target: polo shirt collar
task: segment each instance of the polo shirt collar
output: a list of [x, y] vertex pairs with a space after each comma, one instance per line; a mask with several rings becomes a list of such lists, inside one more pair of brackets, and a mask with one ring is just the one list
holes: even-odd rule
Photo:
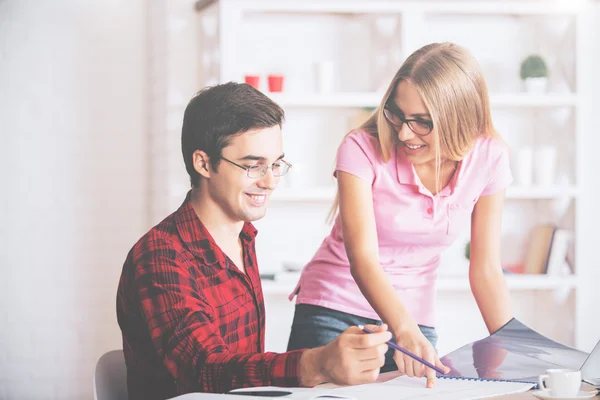
[[[408, 160], [403, 152], [396, 145], [395, 152], [395, 157], [398, 181], [400, 184], [416, 186], [419, 192], [428, 196], [432, 196], [431, 192], [423, 185], [414, 168], [413, 164]], [[458, 162], [457, 169], [448, 185], [439, 192], [439, 197], [447, 197], [453, 194], [459, 181], [459, 177], [462, 169], [463, 161]]]

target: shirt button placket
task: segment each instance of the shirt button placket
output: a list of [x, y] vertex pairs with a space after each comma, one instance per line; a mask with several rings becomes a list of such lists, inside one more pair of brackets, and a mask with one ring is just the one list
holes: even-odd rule
[[427, 196], [426, 201], [425, 218], [428, 222], [432, 223], [435, 218], [435, 199], [431, 197]]

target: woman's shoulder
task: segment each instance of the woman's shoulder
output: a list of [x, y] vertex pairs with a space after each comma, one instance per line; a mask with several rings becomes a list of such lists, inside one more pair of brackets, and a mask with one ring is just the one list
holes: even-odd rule
[[348, 133], [345, 137], [342, 142], [342, 148], [350, 146], [359, 148], [368, 155], [370, 156], [378, 154], [379, 150], [379, 142], [377, 136], [365, 130], [361, 129], [354, 129]]
[[495, 160], [509, 153], [509, 146], [499, 136], [483, 135], [477, 138], [474, 146], [471, 152], [473, 157], [478, 161], [488, 162], [491, 160]]
[[378, 143], [377, 135], [370, 132], [360, 128], [351, 130], [346, 136], [345, 139], [348, 139], [369, 144]]

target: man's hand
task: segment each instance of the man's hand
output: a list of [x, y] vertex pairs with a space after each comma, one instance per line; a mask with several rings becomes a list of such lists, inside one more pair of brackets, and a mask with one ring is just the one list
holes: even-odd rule
[[350, 327], [331, 343], [321, 347], [305, 351], [300, 360], [300, 383], [304, 386], [312, 386], [324, 382], [329, 382], [341, 385], [349, 385], [369, 383], [373, 382], [377, 379], [379, 372], [385, 361], [385, 354], [388, 348], [386, 342], [390, 340], [392, 336], [387, 330], [386, 324], [380, 326], [368, 325], [367, 327], [376, 333], [370, 334], [365, 333], [358, 327]]

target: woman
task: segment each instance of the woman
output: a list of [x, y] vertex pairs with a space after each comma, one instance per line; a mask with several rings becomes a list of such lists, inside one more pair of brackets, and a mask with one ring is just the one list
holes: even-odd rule
[[[436, 337], [434, 316], [435, 284], [441, 254], [471, 222], [471, 254], [469, 272], [471, 288], [490, 334], [511, 319], [510, 300], [500, 263], [500, 237], [504, 190], [512, 180], [508, 158], [508, 150], [492, 126], [487, 88], [478, 64], [468, 51], [452, 43], [426, 45], [409, 57], [394, 77], [380, 105], [368, 121], [347, 135], [338, 150], [335, 175], [338, 183], [338, 194], [332, 215], [339, 209], [332, 231], [304, 270], [293, 296], [297, 294], [296, 307], [288, 349], [320, 346], [329, 342], [351, 325], [386, 322], [398, 344], [443, 369], [435, 351]], [[428, 376], [428, 388], [434, 385], [435, 372], [400, 352], [388, 351], [383, 371], [396, 368], [410, 376]]]

